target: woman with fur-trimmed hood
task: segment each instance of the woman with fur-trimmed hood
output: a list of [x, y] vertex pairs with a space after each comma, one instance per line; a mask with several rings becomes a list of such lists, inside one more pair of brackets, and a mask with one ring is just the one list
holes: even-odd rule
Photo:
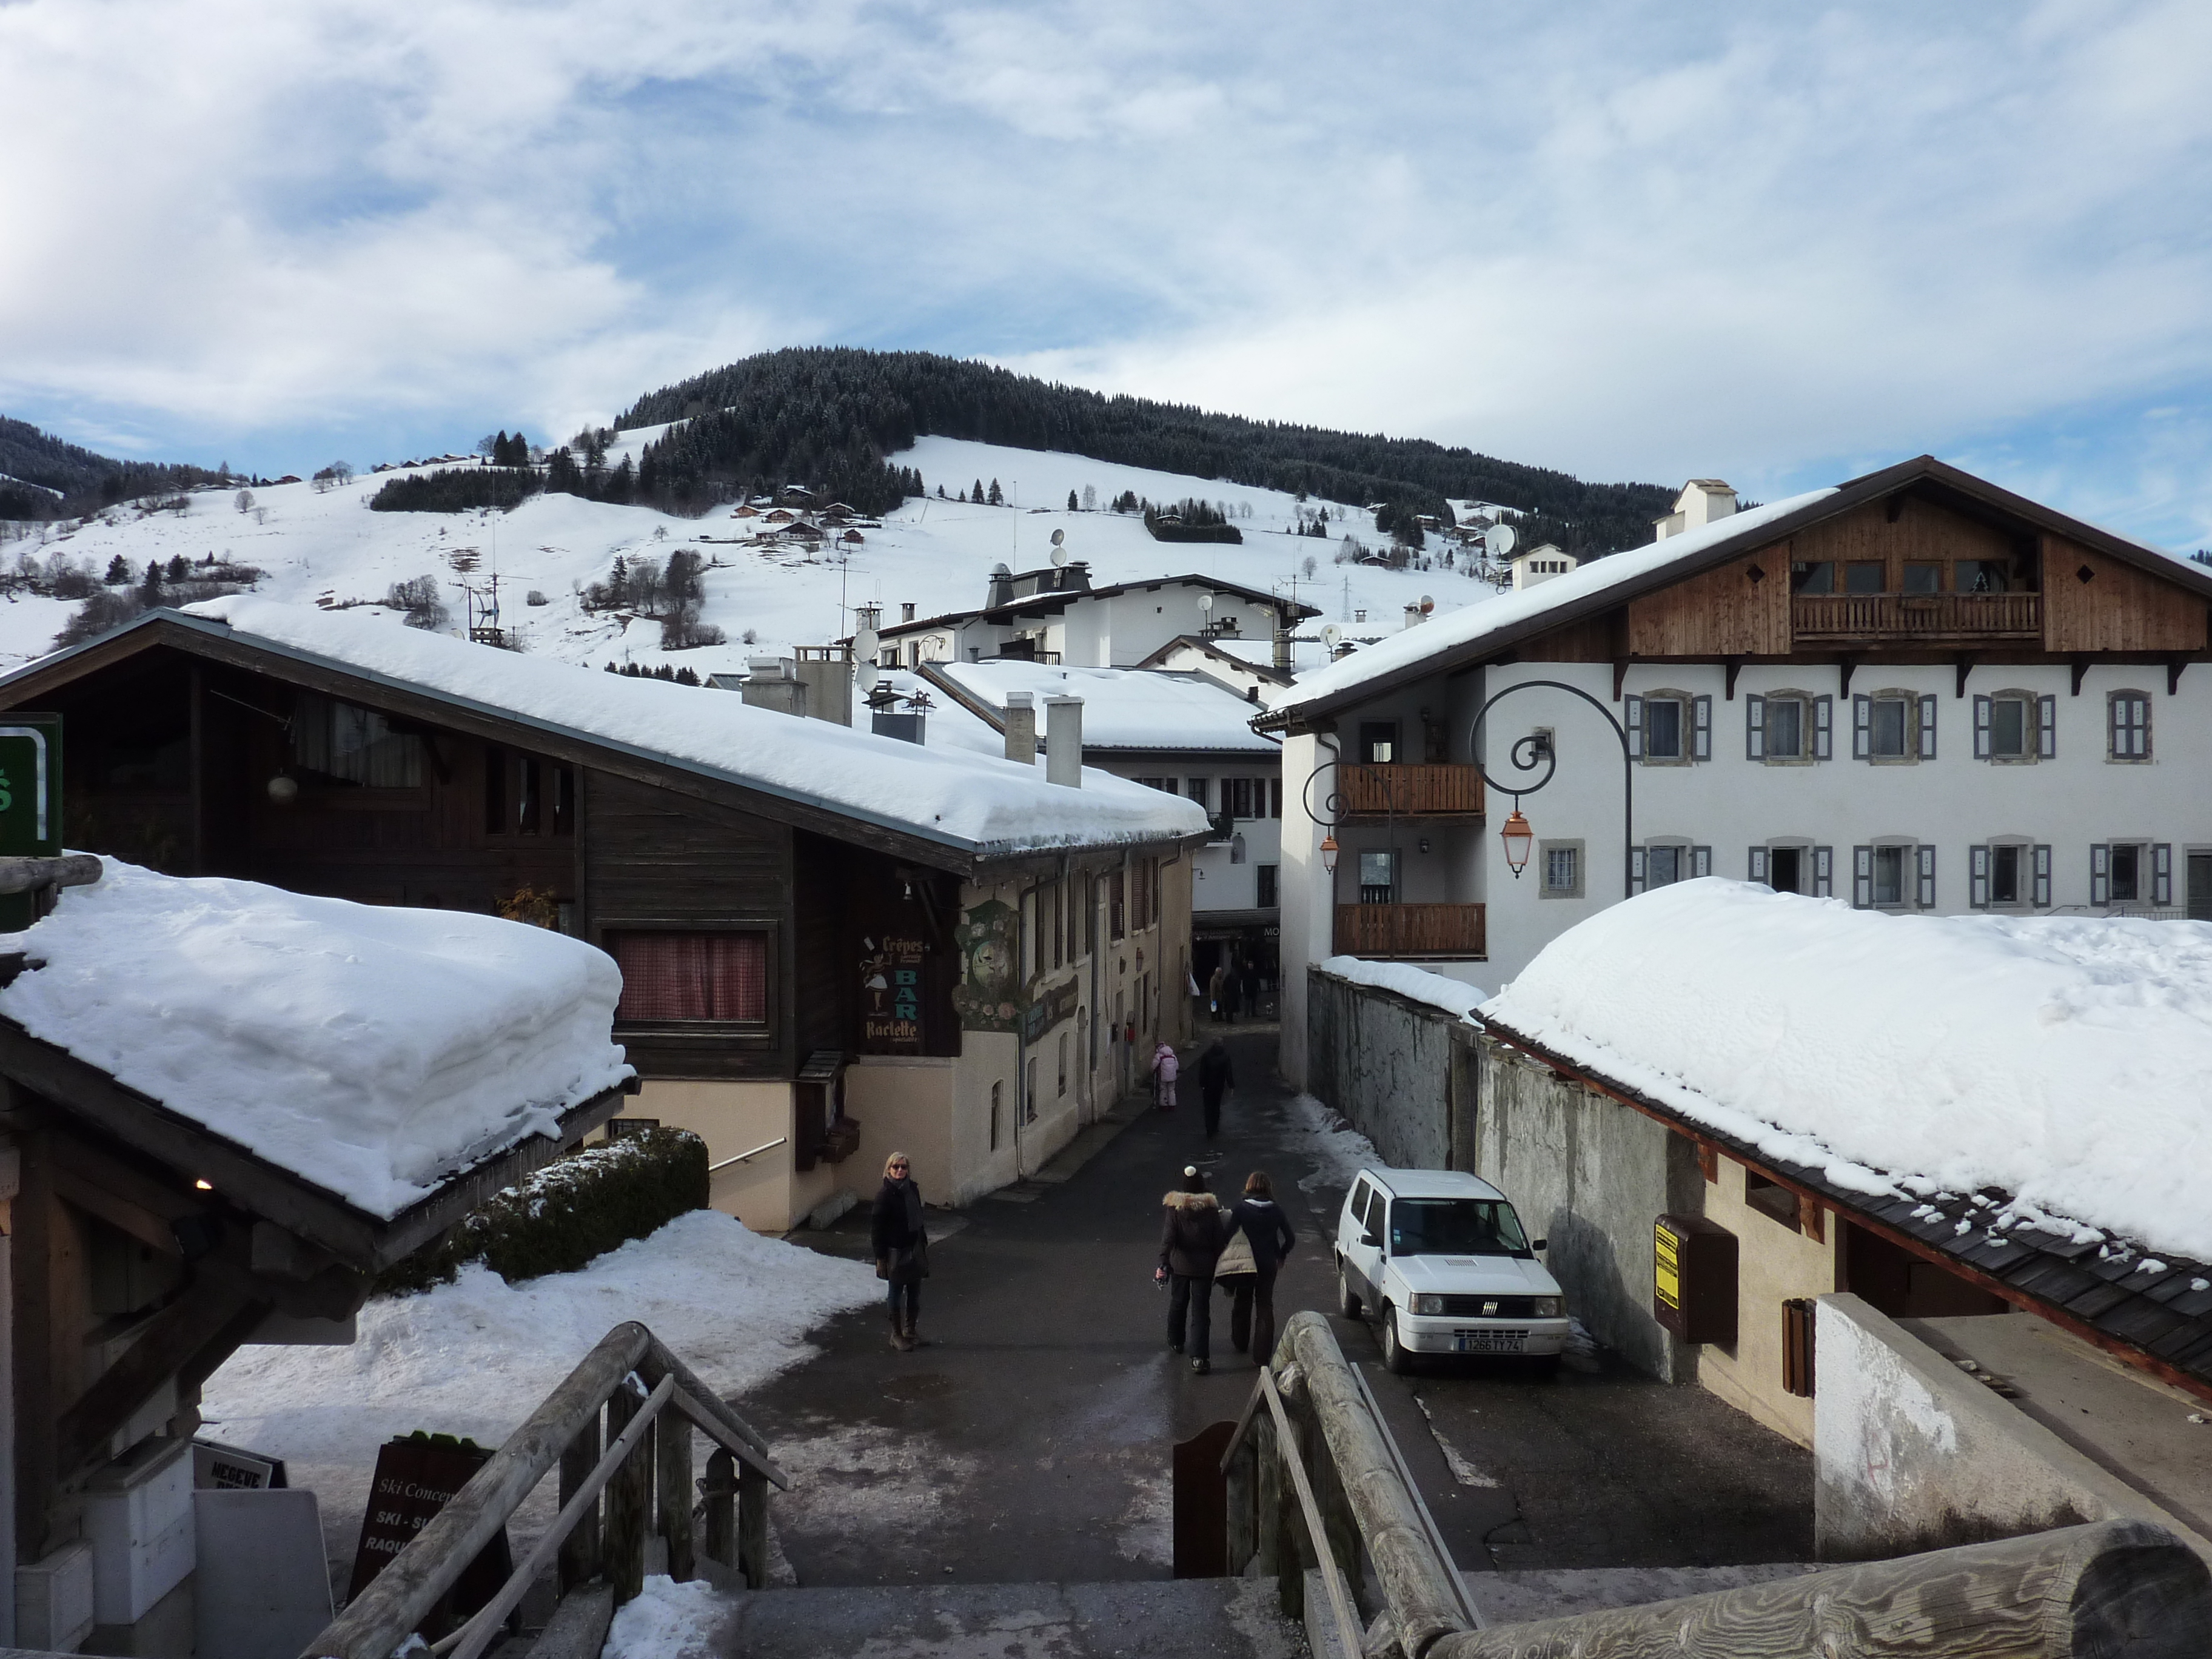
[[1171, 1352], [1183, 1353], [1188, 1327], [1192, 1370], [1201, 1375], [1210, 1372], [1210, 1297], [1214, 1268], [1228, 1239], [1231, 1225], [1214, 1195], [1207, 1191], [1204, 1176], [1194, 1165], [1186, 1166], [1181, 1187], [1164, 1194], [1158, 1273], [1171, 1282], [1167, 1337]]

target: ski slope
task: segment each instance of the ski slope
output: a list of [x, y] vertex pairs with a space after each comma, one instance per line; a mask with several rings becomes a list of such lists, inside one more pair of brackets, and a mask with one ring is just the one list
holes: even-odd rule
[[[1495, 596], [1489, 584], [1437, 565], [1427, 571], [1333, 563], [1345, 533], [1378, 549], [1386, 543], [1364, 509], [1333, 507], [1328, 539], [1293, 534], [1299, 506], [1290, 495], [1057, 454], [929, 436], [891, 460], [920, 470], [930, 494], [894, 512], [856, 548], [815, 551], [743, 544], [756, 520], [732, 520], [728, 506], [695, 520], [557, 495], [536, 495], [512, 513], [371, 514], [367, 501], [392, 473], [367, 475], [319, 493], [308, 483], [255, 489], [255, 512], [239, 512], [232, 490], [197, 493], [182, 513], [117, 509], [73, 528], [50, 527], [0, 545], [0, 561], [65, 556], [98, 577], [118, 555], [141, 575], [149, 562], [216, 556], [264, 571], [257, 595], [296, 604], [378, 603], [395, 583], [428, 574], [439, 582], [458, 635], [468, 625], [463, 581], [487, 594], [495, 574], [501, 622], [525, 652], [572, 662], [688, 665], [701, 674], [743, 672], [746, 658], [848, 635], [855, 607], [873, 603], [891, 620], [910, 602], [922, 617], [981, 605], [993, 567], [1032, 568], [1047, 562], [1053, 531], [1064, 530], [1070, 557], [1089, 561], [1094, 585], [1193, 572], [1298, 597], [1358, 639], [1397, 632], [1407, 605], [1431, 596], [1440, 613]], [[655, 621], [585, 611], [578, 598], [586, 585], [605, 580], [617, 557], [662, 559], [681, 546], [707, 558], [703, 620], [725, 630], [727, 644], [666, 653]], [[1198, 496], [1232, 509], [1243, 544], [1153, 542], [1139, 518], [1102, 510], [1115, 495], [1129, 489], [1158, 502]], [[23, 593], [0, 605], [0, 669], [44, 655], [76, 605]], [[999, 508], [950, 500], [978, 480], [999, 483], [1011, 504]], [[609, 462], [637, 451], [663, 428], [619, 434]], [[1068, 493], [1095, 489], [1102, 511], [1068, 513]], [[1300, 670], [1320, 665], [1318, 643], [1300, 647]]]

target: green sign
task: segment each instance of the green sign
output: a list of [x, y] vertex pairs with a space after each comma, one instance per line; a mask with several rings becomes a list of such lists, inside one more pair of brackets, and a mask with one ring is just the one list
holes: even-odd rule
[[[0, 856], [58, 856], [63, 851], [62, 797], [62, 717], [57, 714], [20, 714], [0, 712]], [[0, 931], [20, 932], [35, 920], [32, 894], [0, 895]]]

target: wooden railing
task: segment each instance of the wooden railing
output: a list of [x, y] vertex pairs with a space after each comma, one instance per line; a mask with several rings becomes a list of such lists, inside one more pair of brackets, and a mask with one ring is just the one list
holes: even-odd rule
[[1340, 768], [1340, 813], [1346, 817], [1480, 816], [1485, 810], [1481, 774], [1472, 765], [1346, 763]]
[[1875, 639], [1956, 637], [2041, 637], [2041, 594], [2035, 592], [1980, 593], [1798, 595], [1792, 599], [1792, 624], [1798, 639]]
[[1335, 953], [1367, 957], [1437, 956], [1483, 957], [1486, 953], [1486, 907], [1480, 903], [1363, 903], [1337, 905], [1334, 933]]

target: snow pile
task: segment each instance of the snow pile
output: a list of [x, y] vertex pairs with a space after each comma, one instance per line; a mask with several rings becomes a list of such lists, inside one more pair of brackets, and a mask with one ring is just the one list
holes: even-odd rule
[[1069, 667], [1011, 661], [942, 664], [939, 671], [979, 700], [1002, 712], [1010, 691], [1030, 692], [1042, 738], [1047, 726], [1046, 696], [1070, 695], [1083, 698], [1083, 736], [1085, 748], [1237, 750], [1262, 761], [1273, 761], [1280, 750], [1278, 740], [1252, 731], [1249, 722], [1261, 708], [1212, 681], [1190, 674], [1139, 669]]
[[1886, 915], [1714, 878], [1668, 886], [1601, 911], [1552, 942], [1480, 1016], [1775, 1157], [1820, 1169], [1838, 1184], [1869, 1192], [2008, 1191], [2014, 1216], [2059, 1216], [2200, 1260], [2212, 1258], [2212, 1209], [2204, 1188], [2212, 1154], [2212, 926], [2117, 918]]
[[1297, 1184], [1310, 1195], [1317, 1195], [1325, 1189], [1347, 1188], [1362, 1167], [1389, 1167], [1369, 1139], [1351, 1127], [1347, 1121], [1314, 1096], [1300, 1093], [1291, 1101], [1291, 1115], [1296, 1127], [1282, 1141], [1286, 1153], [1310, 1159], [1316, 1167]]
[[228, 879], [169, 878], [110, 859], [100, 883], [64, 890], [54, 912], [5, 943], [46, 963], [0, 991], [0, 1013], [191, 1120], [374, 1215], [388, 1218], [431, 1192], [446, 1175], [556, 1126], [559, 1114], [620, 1083], [630, 1071], [610, 1036], [621, 976], [611, 957], [580, 940], [490, 916], [362, 905]]
[[985, 854], [1048, 848], [1139, 842], [1204, 832], [1207, 819], [1197, 805], [1090, 769], [1079, 790], [1047, 783], [1042, 769], [958, 750], [933, 749], [745, 704], [738, 695], [580, 669], [409, 628], [392, 618], [311, 609], [238, 595], [188, 607], [189, 614], [227, 623], [233, 630], [361, 672], [382, 675], [508, 714], [690, 764], [738, 782]]
[[680, 1583], [664, 1574], [647, 1577], [641, 1594], [617, 1612], [602, 1651], [602, 1659], [713, 1659], [729, 1650], [717, 1640], [722, 1627], [732, 1618], [735, 1604], [699, 1579]]
[[1320, 970], [1358, 984], [1387, 990], [1462, 1018], [1489, 995], [1478, 987], [1403, 963], [1370, 961], [1347, 954], [1327, 958], [1318, 964]]

